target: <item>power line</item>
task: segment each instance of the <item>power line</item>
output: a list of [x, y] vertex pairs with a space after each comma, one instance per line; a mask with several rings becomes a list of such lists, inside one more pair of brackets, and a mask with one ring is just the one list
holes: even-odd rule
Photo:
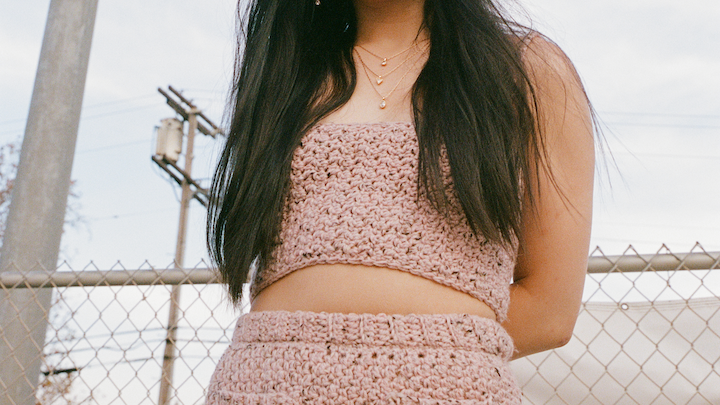
[[141, 110], [148, 109], [155, 107], [155, 104], [150, 105], [138, 106], [121, 110], [117, 110], [99, 114], [88, 116], [81, 117], [81, 121], [91, 119], [100, 118], [113, 115], [121, 114], [129, 112], [133, 112]]
[[720, 119], [720, 115], [685, 114], [671, 113], [635, 112], [606, 111], [602, 111], [598, 113], [601, 115], [615, 115], [638, 116], [643, 116], [666, 117], [676, 118], [709, 119]]
[[202, 88], [188, 88], [182, 90], [189, 92], [207, 93], [224, 94], [228, 92], [225, 90], [202, 89], [200, 89]]
[[23, 126], [22, 128], [18, 128], [10, 130], [0, 131], [0, 136], [3, 136], [9, 134], [13, 134], [22, 135], [24, 132], [25, 128]]
[[108, 145], [100, 147], [88, 149], [83, 150], [76, 152], [76, 155], [92, 152], [114, 149], [142, 144], [148, 144], [147, 138], [142, 140], [128, 142], [117, 144]]
[[[147, 105], [137, 106], [129, 108], [118, 110], [111, 111], [88, 116], [81, 116], [80, 121], [82, 122], [86, 120], [101, 118], [109, 116], [116, 115], [148, 109], [149, 109], [155, 106], [154, 104], [152, 105]], [[11, 135], [15, 135], [22, 136], [25, 131], [25, 126], [16, 128], [2, 131], [0, 131], [0, 136]], [[25, 120], [17, 120], [22, 122]]]
[[144, 211], [135, 212], [131, 213], [124, 213], [107, 216], [100, 217], [96, 217], [87, 219], [89, 221], [99, 221], [117, 219], [129, 217], [146, 215], [150, 214], [165, 213], [173, 213], [175, 208], [169, 208]]
[[132, 101], [142, 100], [143, 99], [154, 98], [157, 96], [153, 93], [147, 93], [147, 94], [124, 99], [100, 103], [95, 104], [84, 107], [83, 110], [87, 110], [110, 105], [115, 105], [125, 103]]
[[623, 152], [617, 152], [613, 155], [629, 155], [635, 157], [642, 157], [661, 158], [666, 159], [670, 158], [689, 159], [701, 159], [716, 160], [720, 160], [720, 156], [704, 155], [689, 155], [673, 154], [655, 153], [639, 152], [641, 153]]
[[[115, 105], [149, 98], [157, 96], [153, 93], [149, 93], [147, 94], [113, 101], [94, 104], [87, 106], [83, 107], [82, 110], [83, 111], [94, 109], [99, 107], [103, 107], [111, 105]], [[26, 118], [18, 118], [4, 121], [0, 121], [0, 126], [12, 123], [24, 123], [26, 120]]]
[[14, 123], [21, 123], [25, 121], [27, 119], [21, 118], [16, 118], [18, 119], [13, 119], [4, 121], [0, 121], [0, 126], [3, 125]]
[[[48, 345], [76, 341], [95, 339], [104, 339], [113, 338], [117, 336], [136, 335], [148, 334], [167, 331], [164, 327], [157, 327], [140, 330], [132, 330], [117, 332], [111, 332], [89, 336], [69, 337], [59, 339], [55, 339], [48, 341]], [[189, 330], [195, 332], [197, 337], [197, 332], [222, 332], [219, 336], [225, 336], [225, 332], [231, 332], [234, 326], [229, 326], [228, 328], [214, 327], [206, 327], [196, 328], [192, 326], [186, 326], [180, 325], [176, 328], [181, 331]], [[205, 342], [216, 341], [212, 338], [202, 339], [198, 336], [197, 338], [185, 339], [177, 339], [180, 341], [196, 341]], [[148, 340], [158, 339], [155, 337], [149, 337]], [[72, 349], [64, 354], [70, 353], [76, 349]], [[146, 339], [138, 337], [138, 338], [146, 342]]]
[[720, 129], [720, 125], [704, 125], [682, 124], [667, 124], [645, 123], [621, 122], [606, 122], [607, 125], [622, 126], [652, 127], [669, 128], [697, 129]]
[[[157, 344], [166, 340], [164, 336], [158, 336], [158, 337], [146, 339], [141, 339], [131, 343], [128, 347], [122, 347], [120, 344], [111, 346], [107, 345], [100, 347], [88, 346], [90, 347], [74, 347], [66, 351], [58, 351], [44, 354], [47, 357], [69, 357], [74, 354], [89, 352], [93, 352], [99, 355], [101, 351], [110, 352], [126, 352], [147, 350], [151, 351], [160, 350]], [[174, 340], [177, 343], [215, 344], [226, 345], [231, 343], [230, 336], [223, 335], [219, 338], [193, 339], [178, 338]], [[52, 344], [53, 342], [48, 343]]]
[[141, 350], [145, 348], [152, 350], [149, 346], [150, 342], [156, 344], [164, 341], [165, 340], [163, 336], [159, 336], [158, 338], [143, 340], [143, 343], [146, 343], [145, 347], [141, 346], [139, 348], [135, 341], [130, 346], [126, 348], [119, 346], [113, 346], [105, 345], [101, 347], [92, 347], [94, 346], [78, 348], [76, 347], [64, 352], [59, 352], [61, 351], [46, 354], [47, 357], [56, 356], [66, 357], [73, 353], [92, 352], [98, 354], [102, 351], [121, 352], [127, 352], [135, 350]]
[[621, 226], [637, 227], [639, 226], [643, 227], [647, 227], [669, 229], [679, 229], [694, 230], [698, 229], [707, 230], [716, 230], [720, 231], [720, 226], [704, 226], [682, 225], [672, 225], [666, 224], [633, 222], [604, 222], [597, 222], [596, 226], [600, 225]]
[[[113, 361], [113, 364], [129, 363], [144, 362], [148, 362], [154, 359], [157, 363], [157, 359], [154, 357], [145, 357], [147, 358], [129, 359], [120, 359]], [[79, 367], [82, 371], [82, 369], [98, 367], [104, 367], [107, 371], [107, 367], [105, 367], [105, 364], [96, 357], [89, 360], [84, 366]], [[97, 364], [91, 364], [93, 363], [99, 363]]]
[[[619, 115], [635, 117], [654, 117], [675, 118], [698, 119], [720, 119], [720, 115], [705, 115], [683, 114], [656, 113], [605, 111], [599, 113], [602, 115]], [[720, 128], [720, 125], [669, 124], [626, 122], [608, 122], [607, 125], [626, 126], [656, 127], [675, 128], [704, 129], [715, 129]], [[156, 96], [152, 94], [138, 96], [109, 102], [94, 104], [81, 109], [84, 111], [141, 100]], [[101, 118], [108, 116], [141, 110], [147, 108], [153, 107], [155, 104], [139, 106], [81, 117], [81, 120]], [[0, 126], [17, 123], [25, 123], [25, 118], [19, 118], [0, 122]], [[12, 133], [22, 133], [25, 127], [10, 130], [0, 131], [0, 136]], [[192, 91], [211, 93], [223, 93], [220, 91], [201, 89], [192, 89]], [[214, 98], [208, 97], [200, 97], [201, 99], [214, 100]]]
[[92, 339], [105, 338], [126, 335], [134, 334], [151, 333], [157, 331], [165, 331], [166, 328], [158, 327], [156, 328], [150, 328], [142, 330], [132, 330], [117, 332], [111, 332], [106, 334], [87, 336], [75, 337], [71, 337], [63, 339], [52, 340], [47, 343], [59, 342], [76, 341], [74, 340]]

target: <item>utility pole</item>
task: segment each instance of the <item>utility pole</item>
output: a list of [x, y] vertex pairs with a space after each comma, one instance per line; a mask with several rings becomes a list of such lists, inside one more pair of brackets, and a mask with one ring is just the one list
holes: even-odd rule
[[[56, 268], [70, 184], [70, 180], [97, 7], [97, 0], [51, 0], [21, 153], [0, 258], [0, 272], [42, 270], [53, 273]], [[34, 405], [44, 347], [52, 290], [42, 288], [7, 291], [0, 291], [0, 386], [5, 390], [0, 400], [1, 404]]]
[[[187, 230], [187, 219], [190, 201], [194, 198], [206, 207], [208, 200], [207, 190], [203, 188], [191, 177], [194, 148], [195, 133], [199, 130], [203, 134], [214, 137], [223, 132], [205, 116], [194, 104], [171, 86], [169, 90], [179, 101], [163, 90], [157, 90], [166, 97], [168, 103], [188, 124], [187, 142], [185, 150], [184, 168], [180, 169], [177, 165], [177, 156], [174, 152], [179, 152], [182, 148], [182, 133], [180, 132], [180, 145], [173, 145], [176, 149], [169, 153], [167, 149], [168, 137], [173, 138], [173, 128], [167, 128], [164, 121], [162, 130], [168, 132], [163, 134], [162, 141], [159, 130], [157, 154], [151, 159], [171, 176], [182, 188], [179, 222], [174, 263], [177, 268], [183, 268], [184, 263], [185, 241]], [[169, 314], [158, 405], [169, 405], [173, 376], [179, 304], [180, 300], [180, 285], [173, 285], [171, 289]], [[204, 119], [206, 126], [199, 122], [198, 118]]]

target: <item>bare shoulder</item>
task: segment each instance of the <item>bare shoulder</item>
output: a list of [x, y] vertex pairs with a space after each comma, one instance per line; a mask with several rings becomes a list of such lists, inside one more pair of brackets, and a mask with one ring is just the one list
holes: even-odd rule
[[554, 141], [566, 142], [569, 137], [581, 142], [592, 149], [593, 138], [592, 115], [589, 101], [576, 68], [565, 52], [555, 43], [546, 37], [538, 33], [531, 33], [522, 39], [522, 58], [530, 82], [532, 98], [531, 102], [541, 128], [541, 133], [547, 142], [546, 146], [552, 149]]
[[537, 85], [559, 83], [581, 86], [580, 79], [574, 65], [566, 53], [554, 42], [545, 36], [536, 32], [532, 32], [520, 39], [521, 43], [522, 58], [531, 80]]

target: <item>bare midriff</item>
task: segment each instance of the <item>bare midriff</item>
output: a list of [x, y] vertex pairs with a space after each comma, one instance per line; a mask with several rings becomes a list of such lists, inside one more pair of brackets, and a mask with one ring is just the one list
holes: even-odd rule
[[402, 271], [386, 268], [346, 264], [313, 265], [296, 271], [276, 281], [259, 293], [252, 302], [251, 311], [270, 311], [274, 310], [353, 313], [419, 314], [467, 313], [496, 320], [495, 315], [491, 308], [483, 302], [465, 293], [424, 278]]

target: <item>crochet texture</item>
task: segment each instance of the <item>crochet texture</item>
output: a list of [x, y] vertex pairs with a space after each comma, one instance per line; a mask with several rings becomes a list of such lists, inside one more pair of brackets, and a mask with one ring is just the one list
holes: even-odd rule
[[441, 162], [450, 196], [450, 215], [440, 214], [424, 195], [418, 196], [418, 140], [412, 123], [373, 123], [369, 124], [318, 124], [306, 134], [293, 156], [289, 191], [280, 233], [280, 243], [274, 250], [267, 267], [257, 272], [251, 285], [251, 294], [253, 298], [263, 289], [280, 278], [294, 271], [311, 265], [341, 263], [385, 267], [409, 272], [464, 292], [485, 302], [495, 313], [500, 323], [506, 318], [512, 272], [515, 263], [516, 249], [492, 243], [473, 233], [455, 196], [446, 158]]
[[340, 405], [521, 405], [521, 394], [507, 362], [513, 351], [512, 341], [501, 325], [491, 319], [465, 314], [429, 314], [415, 315], [355, 314], [274, 311], [245, 313], [239, 320], [230, 346], [221, 359], [210, 383], [207, 405]]

